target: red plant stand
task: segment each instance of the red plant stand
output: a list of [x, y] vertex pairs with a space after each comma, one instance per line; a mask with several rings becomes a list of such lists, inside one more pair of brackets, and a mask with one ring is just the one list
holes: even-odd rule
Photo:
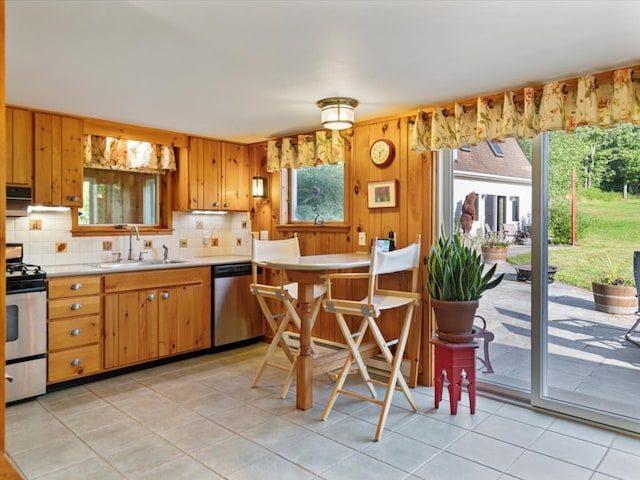
[[430, 339], [430, 343], [434, 345], [435, 349], [434, 382], [435, 389], [434, 396], [434, 408], [438, 409], [442, 396], [445, 380], [450, 381], [448, 385], [451, 415], [456, 415], [458, 402], [461, 398], [463, 385], [467, 387], [471, 415], [475, 413], [476, 388], [475, 377], [475, 361], [478, 344], [474, 342], [468, 343], [451, 343], [443, 341], [435, 336]]

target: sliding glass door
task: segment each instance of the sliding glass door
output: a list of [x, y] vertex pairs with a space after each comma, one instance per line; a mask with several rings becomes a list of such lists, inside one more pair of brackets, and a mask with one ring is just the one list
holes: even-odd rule
[[[609, 314], [595, 310], [591, 291], [549, 282], [549, 258], [555, 256], [554, 249], [580, 249], [581, 245], [556, 247], [549, 245], [549, 196], [550, 174], [549, 167], [550, 147], [549, 134], [542, 134], [535, 139], [533, 145], [533, 197], [531, 310], [531, 402], [534, 406], [635, 432], [640, 432], [640, 409], [637, 402], [640, 397], [640, 348], [625, 340], [624, 334], [635, 319], [635, 315]], [[614, 205], [610, 206], [609, 215], [613, 215]], [[588, 258], [587, 261], [595, 262], [597, 258]]]

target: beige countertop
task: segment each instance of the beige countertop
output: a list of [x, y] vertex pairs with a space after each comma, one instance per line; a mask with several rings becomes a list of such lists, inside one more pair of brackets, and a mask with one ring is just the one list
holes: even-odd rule
[[76, 275], [95, 275], [127, 272], [132, 271], [183, 268], [199, 266], [207, 266], [249, 262], [251, 261], [251, 257], [242, 255], [221, 255], [217, 256], [197, 257], [190, 258], [172, 259], [172, 263], [162, 263], [158, 260], [135, 262], [131, 263], [123, 262], [117, 264], [114, 262], [90, 262], [83, 264], [55, 265], [46, 265], [42, 266], [42, 270], [46, 273], [48, 278], [60, 277]]

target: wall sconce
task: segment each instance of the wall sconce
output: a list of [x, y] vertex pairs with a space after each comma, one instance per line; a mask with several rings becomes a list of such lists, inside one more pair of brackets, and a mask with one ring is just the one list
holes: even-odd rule
[[253, 198], [260, 198], [264, 199], [267, 198], [267, 179], [263, 177], [257, 176], [252, 177], [252, 194]]
[[354, 109], [358, 106], [358, 101], [351, 98], [339, 97], [323, 98], [317, 102], [317, 106], [321, 109], [321, 122], [324, 128], [335, 130], [344, 130], [352, 127], [355, 119]]

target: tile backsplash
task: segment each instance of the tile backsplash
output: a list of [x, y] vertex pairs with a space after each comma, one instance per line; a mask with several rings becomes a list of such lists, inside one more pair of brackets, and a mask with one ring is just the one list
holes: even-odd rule
[[[90, 263], [111, 261], [118, 252], [125, 259], [129, 250], [129, 236], [71, 237], [71, 212], [31, 212], [28, 217], [6, 218], [6, 243], [24, 243], [24, 262], [43, 266]], [[172, 235], [140, 235], [140, 241], [133, 235], [132, 245], [134, 258], [138, 258], [139, 251], [146, 251], [145, 258], [162, 258], [162, 246], [166, 245], [169, 249], [170, 258], [190, 258], [215, 255], [251, 255], [250, 234], [250, 224], [247, 213], [235, 212], [224, 215], [198, 215], [181, 212], [173, 212], [173, 226], [174, 230]]]

